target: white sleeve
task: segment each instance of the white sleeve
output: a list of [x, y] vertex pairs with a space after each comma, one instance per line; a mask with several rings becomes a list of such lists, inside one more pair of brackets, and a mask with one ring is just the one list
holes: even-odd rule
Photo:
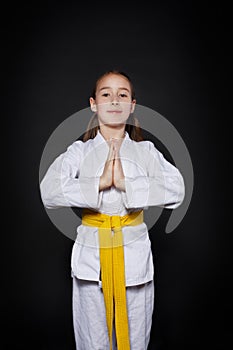
[[128, 208], [132, 208], [153, 206], [157, 206], [172, 209], [176, 208], [183, 202], [185, 193], [184, 179], [179, 170], [174, 165], [167, 161], [161, 152], [157, 150], [152, 142], [146, 141], [145, 143], [148, 147], [146, 154], [148, 160], [145, 175], [133, 178], [125, 177], [125, 192], [122, 192], [123, 201], [127, 209]]
[[82, 159], [82, 150], [81, 152], [82, 141], [77, 141], [68, 147], [66, 151], [57, 157], [50, 166], [47, 171], [40, 184], [40, 189], [42, 201], [45, 207], [49, 209], [63, 207], [75, 207], [99, 209], [102, 198], [102, 192], [99, 192], [99, 177], [90, 175], [90, 177], [79, 176]]

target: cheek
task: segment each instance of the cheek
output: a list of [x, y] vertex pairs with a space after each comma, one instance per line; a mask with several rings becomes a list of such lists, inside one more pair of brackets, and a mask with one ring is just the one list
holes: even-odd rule
[[104, 122], [109, 119], [108, 118], [106, 111], [107, 109], [107, 105], [105, 102], [104, 104], [100, 104], [97, 106], [97, 110], [98, 118], [103, 122]]
[[97, 105], [97, 110], [99, 114], [104, 114], [106, 112], [108, 104], [105, 102], [106, 103], [101, 103]]
[[122, 106], [124, 108], [122, 108], [124, 112], [124, 114], [130, 114], [131, 112], [131, 103], [126, 103], [122, 104]]

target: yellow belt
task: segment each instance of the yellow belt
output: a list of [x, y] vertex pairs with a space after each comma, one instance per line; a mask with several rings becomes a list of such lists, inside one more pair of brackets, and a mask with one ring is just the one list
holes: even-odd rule
[[130, 350], [129, 331], [127, 309], [125, 279], [124, 256], [122, 227], [127, 225], [134, 226], [141, 224], [143, 221], [143, 210], [123, 216], [111, 216], [93, 211], [88, 209], [84, 209], [82, 217], [82, 225], [98, 227], [100, 256], [100, 262], [102, 286], [104, 297], [106, 313], [106, 317], [110, 346], [110, 350], [112, 350], [112, 341], [113, 319], [115, 315], [115, 325], [118, 350]]

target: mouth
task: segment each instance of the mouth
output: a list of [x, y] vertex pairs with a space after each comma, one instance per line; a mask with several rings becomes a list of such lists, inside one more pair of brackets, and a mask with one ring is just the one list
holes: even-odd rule
[[109, 110], [106, 112], [113, 114], [119, 114], [123, 112], [120, 110]]

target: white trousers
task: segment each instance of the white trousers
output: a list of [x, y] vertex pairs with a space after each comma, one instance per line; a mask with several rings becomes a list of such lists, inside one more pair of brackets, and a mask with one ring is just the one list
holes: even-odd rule
[[[109, 350], [109, 342], [106, 321], [104, 299], [102, 290], [97, 282], [82, 280], [73, 276], [73, 323], [76, 346], [76, 350]], [[127, 287], [126, 291], [128, 312], [130, 339], [130, 350], [146, 350], [149, 344], [152, 321], [152, 317], [154, 305], [154, 282], [152, 281], [142, 285]], [[113, 350], [117, 349], [114, 330], [113, 337]]]

